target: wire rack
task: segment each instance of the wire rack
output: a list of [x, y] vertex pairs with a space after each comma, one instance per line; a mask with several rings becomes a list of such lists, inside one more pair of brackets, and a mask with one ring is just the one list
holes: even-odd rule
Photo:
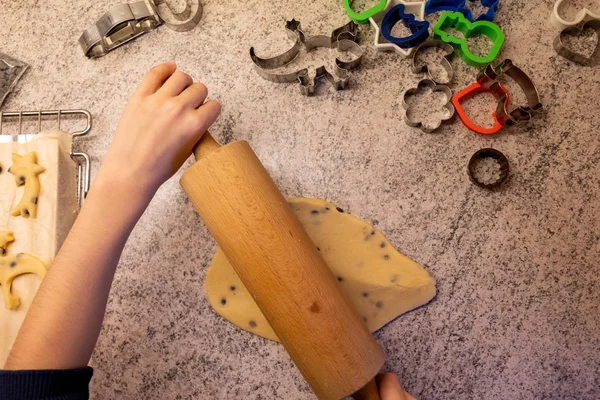
[[[3, 127], [5, 120], [18, 118], [18, 130], [17, 137], [30, 135], [32, 133], [23, 133], [23, 120], [37, 117], [37, 133], [41, 132], [42, 120], [45, 117], [56, 117], [57, 127], [60, 131], [62, 117], [75, 118], [85, 118], [86, 124], [83, 130], [74, 131], [69, 133], [74, 137], [79, 137], [88, 134], [92, 126], [92, 116], [87, 110], [79, 109], [70, 109], [66, 110], [48, 110], [30, 111], [0, 112], [0, 135], [16, 135], [13, 133], [7, 133], [3, 132]], [[79, 206], [80, 208], [89, 190], [90, 182], [90, 157], [85, 152], [71, 152], [71, 157], [76, 164], [78, 169], [77, 174], [78, 186], [77, 193]]]

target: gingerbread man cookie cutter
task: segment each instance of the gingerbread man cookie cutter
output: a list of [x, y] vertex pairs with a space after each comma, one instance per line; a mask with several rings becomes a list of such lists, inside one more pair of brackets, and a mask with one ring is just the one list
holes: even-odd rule
[[557, 0], [554, 6], [550, 17], [550, 21], [552, 25], [558, 29], [564, 30], [566, 28], [575, 26], [583, 22], [594, 20], [600, 20], [600, 1], [598, 0], [595, 1], [599, 11], [597, 12], [584, 8], [577, 13], [573, 20], [569, 21], [560, 16], [560, 9], [562, 4], [567, 2], [571, 0]]
[[[556, 37], [553, 43], [553, 47], [558, 54], [564, 58], [584, 66], [594, 66], [600, 64], [600, 20], [591, 20], [573, 27], [569, 27], [561, 31]], [[568, 35], [580, 35], [587, 28], [593, 29], [596, 33], [596, 35], [599, 39], [593, 52], [590, 56], [578, 53], [572, 50], [563, 42], [563, 38]]]
[[[418, 128], [425, 133], [432, 133], [440, 127], [442, 123], [449, 120], [454, 116], [455, 110], [452, 101], [452, 92], [450, 88], [444, 85], [439, 85], [429, 79], [424, 79], [419, 82], [416, 88], [411, 88], [406, 91], [403, 96], [403, 108], [405, 109], [403, 117], [406, 124], [414, 128]], [[409, 116], [411, 108], [411, 106], [408, 99], [428, 89], [432, 92], [442, 92], [446, 97], [447, 102], [444, 104], [444, 108], [448, 111], [448, 116], [441, 118], [432, 126], [427, 126], [423, 124], [421, 120], [417, 121], [412, 120]]]
[[404, 14], [413, 14], [416, 21], [424, 21], [425, 11], [425, 1], [413, 1], [413, 2], [402, 0], [389, 0], [384, 10], [369, 18], [370, 25], [375, 29], [374, 42], [375, 48], [379, 51], [393, 51], [404, 58], [408, 58], [412, 54], [413, 48], [402, 48], [396, 44], [380, 40], [381, 32], [380, 25], [388, 12], [398, 5], [404, 5]]
[[[345, 88], [349, 80], [348, 71], [359, 66], [362, 60], [363, 48], [357, 43], [359, 39], [358, 28], [353, 21], [333, 31], [330, 36], [320, 35], [306, 38], [299, 21], [292, 20], [285, 23], [289, 38], [294, 40], [294, 45], [287, 51], [277, 56], [270, 58], [262, 58], [257, 56], [253, 47], [250, 50], [250, 56], [259, 75], [269, 81], [277, 83], [288, 83], [299, 82], [302, 95], [313, 95], [318, 80], [324, 77], [333, 85], [336, 90], [341, 90]], [[342, 61], [337, 57], [332, 71], [328, 71], [325, 66], [321, 66], [316, 69], [315, 77], [311, 80], [307, 67], [292, 72], [284, 73], [272, 72], [276, 69], [283, 67], [294, 61], [300, 52], [303, 45], [307, 52], [319, 47], [323, 47], [351, 53], [354, 57], [351, 61]]]

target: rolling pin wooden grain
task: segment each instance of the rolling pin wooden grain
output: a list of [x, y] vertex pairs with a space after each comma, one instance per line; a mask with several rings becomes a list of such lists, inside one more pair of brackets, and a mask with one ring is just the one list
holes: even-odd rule
[[352, 395], [356, 400], [380, 400], [378, 389], [374, 379], [384, 363], [384, 354], [358, 313], [347, 301], [338, 288], [339, 284], [269, 175], [247, 142], [241, 140], [221, 147], [207, 132], [193, 151], [198, 161], [183, 174], [180, 183], [246, 287], [253, 297], [287, 351], [319, 399], [336, 400]]

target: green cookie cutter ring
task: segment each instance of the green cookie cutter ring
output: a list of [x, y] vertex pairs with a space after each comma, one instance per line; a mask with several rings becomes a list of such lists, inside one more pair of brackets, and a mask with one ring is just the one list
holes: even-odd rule
[[388, 0], [379, 0], [379, 3], [371, 8], [359, 13], [356, 12], [352, 9], [351, 4], [353, 0], [344, 0], [343, 4], [344, 8], [351, 20], [358, 24], [365, 24], [369, 23], [369, 19], [375, 15], [383, 11], [386, 7]]
[[[505, 37], [503, 32], [498, 25], [488, 21], [484, 21], [470, 22], [461, 12], [444, 12], [433, 29], [434, 38], [450, 44], [459, 51], [464, 62], [470, 66], [479, 67], [493, 62], [498, 55], [504, 42]], [[485, 35], [492, 41], [492, 45], [486, 57], [481, 57], [474, 54], [468, 49], [467, 38], [472, 36]], [[450, 35], [444, 31], [449, 28], [454, 28], [463, 34], [465, 38], [460, 38]]]

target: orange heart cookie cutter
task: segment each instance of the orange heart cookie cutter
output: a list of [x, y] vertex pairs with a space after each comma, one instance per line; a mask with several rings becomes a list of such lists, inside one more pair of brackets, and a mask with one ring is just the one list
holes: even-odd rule
[[494, 120], [494, 126], [490, 128], [485, 128], [475, 124], [470, 119], [466, 114], [461, 104], [461, 101], [478, 93], [485, 92], [491, 92], [499, 103], [504, 103], [504, 107], [508, 107], [510, 103], [510, 97], [507, 89], [500, 85], [494, 85], [495, 88], [490, 88], [482, 86], [478, 81], [454, 95], [452, 99], [452, 103], [460, 119], [467, 128], [474, 132], [485, 135], [489, 135], [497, 133], [504, 125], [503, 123], [498, 120], [496, 111], [491, 112]]

